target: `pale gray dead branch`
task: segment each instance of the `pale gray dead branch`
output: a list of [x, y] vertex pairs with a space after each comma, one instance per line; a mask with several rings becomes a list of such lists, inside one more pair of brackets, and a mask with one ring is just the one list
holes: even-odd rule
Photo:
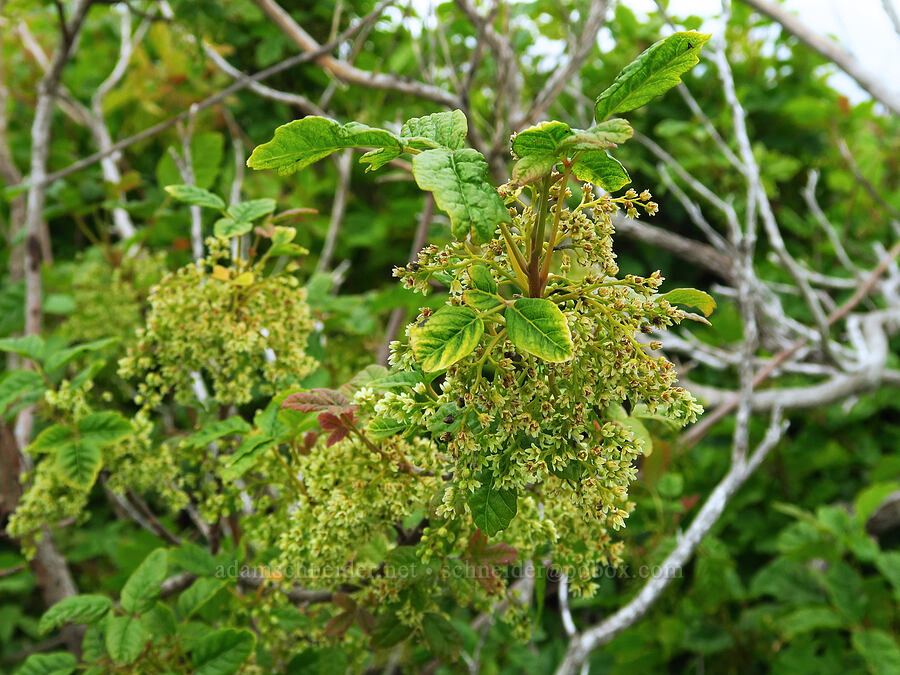
[[745, 4], [751, 7], [780, 24], [783, 28], [826, 59], [834, 63], [851, 77], [877, 101], [881, 103], [895, 115], [900, 115], [900, 95], [886, 86], [878, 75], [865, 69], [854, 56], [833, 41], [818, 34], [803, 23], [800, 18], [772, 0], [740, 0]]

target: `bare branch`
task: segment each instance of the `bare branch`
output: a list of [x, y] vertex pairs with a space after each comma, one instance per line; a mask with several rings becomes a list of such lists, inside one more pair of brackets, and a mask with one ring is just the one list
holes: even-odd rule
[[[308, 114], [326, 116], [326, 112], [309, 99], [299, 94], [281, 91], [256, 82], [248, 84], [249, 89], [260, 96], [296, 107]], [[203, 49], [210, 60], [222, 71], [236, 80], [240, 81], [248, 76], [233, 66], [210, 45], [204, 42]]]
[[725, 476], [714, 489], [684, 534], [680, 536], [675, 548], [660, 566], [658, 574], [654, 575], [626, 605], [600, 623], [571, 639], [565, 658], [556, 671], [556, 675], [572, 675], [577, 672], [591, 651], [605, 644], [640, 620], [656, 602], [673, 578], [678, 578], [683, 567], [692, 556], [698, 545], [719, 519], [731, 498], [762, 462], [786, 431], [788, 423], [782, 422], [780, 411], [775, 410], [764, 439], [754, 451], [747, 461], [734, 462]]
[[338, 174], [338, 180], [333, 201], [328, 231], [316, 269], [319, 272], [324, 272], [329, 268], [340, 230], [344, 217], [350, 185], [353, 151], [345, 150], [334, 159]]
[[563, 90], [570, 79], [582, 66], [596, 45], [597, 35], [605, 20], [608, 6], [608, 0], [592, 0], [583, 24], [583, 29], [571, 54], [564, 64], [560, 64], [546, 82], [529, 109], [522, 117], [513, 119], [511, 131], [520, 129], [532, 123], [544, 113]]
[[[847, 316], [871, 291], [876, 285], [879, 279], [892, 264], [894, 260], [900, 253], [900, 240], [885, 254], [879, 264], [857, 288], [851, 297], [828, 316], [828, 324], [833, 325]], [[709, 430], [714, 425], [733, 410], [738, 403], [738, 397], [734, 396], [728, 401], [723, 403], [714, 410], [705, 414], [702, 420], [681, 437], [682, 444], [689, 446], [700, 440]], [[767, 366], [758, 371], [754, 379], [755, 386], [766, 380], [780, 365], [792, 357], [807, 344], [808, 338], [797, 339], [792, 345], [775, 355]]]
[[[408, 259], [411, 262], [415, 260], [419, 251], [424, 247], [428, 229], [434, 214], [434, 201], [432, 193], [427, 193], [424, 199], [424, 203]], [[388, 363], [390, 351], [390, 343], [398, 336], [406, 311], [404, 307], [396, 307], [391, 314], [385, 332], [385, 338], [379, 351], [377, 359], [378, 363], [384, 365]]]
[[730, 281], [734, 281], [733, 263], [731, 259], [714, 248], [699, 241], [685, 237], [658, 226], [629, 218], [620, 213], [613, 214], [613, 223], [615, 227], [616, 233], [666, 249], [683, 259], [708, 269], [723, 279]]
[[[358, 23], [345, 31], [335, 40], [312, 52], [296, 55], [245, 78], [240, 79], [221, 91], [194, 104], [189, 108], [176, 115], [150, 127], [132, 136], [115, 143], [106, 150], [94, 153], [58, 171], [45, 175], [40, 182], [44, 186], [93, 165], [105, 157], [152, 137], [186, 119], [193, 114], [218, 104], [232, 94], [260, 81], [300, 64], [312, 61], [323, 54], [327, 54], [365, 27], [369, 21], [374, 21], [381, 9], [377, 8]], [[21, 182], [12, 187], [28, 187], [35, 181], [32, 176], [27, 181]]]
[[[191, 144], [196, 114], [196, 109], [193, 105], [186, 126], [178, 124], [178, 131], [181, 143], [181, 154], [177, 153], [173, 148], [169, 148], [170, 155], [175, 163], [184, 185], [196, 185], [192, 159]], [[199, 260], [203, 257], [204, 249], [202, 226], [202, 214], [200, 206], [192, 205], [188, 208], [191, 216], [191, 235], [192, 253], [195, 260]]]
[[741, 1], [780, 24], [783, 28], [809, 47], [840, 68], [856, 81], [859, 86], [896, 115], [900, 114], [900, 96], [882, 84], [882, 79], [875, 74], [867, 71], [854, 56], [832, 41], [819, 35], [810, 29], [796, 16], [787, 11], [783, 6], [769, 0], [741, 0]]
[[[316, 56], [314, 61], [331, 75], [340, 80], [369, 88], [391, 90], [429, 100], [450, 107], [459, 107], [459, 101], [455, 96], [435, 86], [420, 82], [403, 80], [390, 75], [362, 70], [327, 53]], [[321, 50], [321, 45], [311, 36], [274, 0], [254, 0], [258, 7], [302, 50], [307, 53], [313, 53]], [[376, 7], [378, 14], [388, 5], [393, 4], [393, 0], [385, 0]]]
[[508, 38], [497, 31], [493, 25], [493, 15], [488, 18], [482, 17], [471, 0], [456, 0], [456, 4], [479, 33], [480, 38], [486, 42], [493, 53], [498, 65], [496, 80], [499, 88], [498, 102], [495, 108], [497, 115], [497, 127], [503, 127], [503, 132], [508, 133], [503, 117], [504, 109], [506, 122], [519, 117], [520, 82], [521, 76], [518, 63], [518, 58]]
[[807, 185], [801, 192], [813, 216], [825, 232], [834, 249], [839, 261], [850, 271], [855, 274], [859, 274], [859, 269], [849, 257], [833, 225], [828, 219], [822, 210], [815, 195], [816, 188], [819, 176], [819, 171], [811, 170], [808, 175]]

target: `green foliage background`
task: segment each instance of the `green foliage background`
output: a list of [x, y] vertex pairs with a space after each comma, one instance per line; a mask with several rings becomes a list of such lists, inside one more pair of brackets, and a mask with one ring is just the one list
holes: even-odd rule
[[[592, 674], [682, 672], [814, 674], [899, 671], [900, 531], [896, 527], [876, 540], [865, 532], [866, 517], [900, 482], [898, 398], [887, 388], [840, 405], [792, 415], [789, 435], [730, 504], [722, 520], [646, 618], [590, 657]], [[893, 241], [890, 219], [900, 206], [900, 125], [867, 102], [854, 105], [827, 84], [821, 59], [737, 3], [727, 36], [734, 75], [752, 133], [753, 148], [792, 253], [815, 270], [838, 274], [836, 253], [818, 231], [800, 195], [811, 167], [822, 172], [821, 202], [853, 259], [871, 267], [874, 243]], [[298, 225], [297, 243], [310, 250], [308, 293], [317, 322], [307, 348], [322, 366], [303, 381], [308, 386], [338, 386], [373, 360], [392, 310], [400, 306], [412, 319], [423, 300], [393, 283], [391, 268], [406, 261], [422, 202], [418, 189], [402, 171], [375, 178], [354, 162], [347, 212], [333, 260], [351, 261], [337, 295], [328, 275], [311, 273], [325, 237], [337, 171], [328, 160], [287, 178], [255, 171], [244, 180], [244, 198], [276, 198], [280, 208], [315, 208]], [[148, 288], [158, 279], [158, 268], [128, 270], [129, 284], [120, 284], [119, 249], [104, 242], [115, 198], [94, 166], [51, 185], [47, 210], [55, 263], [44, 270], [49, 339], [63, 343], [121, 337], [118, 347], [103, 347], [111, 364], [133, 340]], [[173, 21], [153, 24], [125, 79], [107, 98], [105, 112], [115, 139], [136, 133], [231, 83], [186, 36], [203, 37], [220, 46], [230, 62], [248, 74], [292, 55], [295, 49], [251, 2], [176, 1]], [[637, 508], [624, 531], [626, 566], [601, 577], [598, 597], [572, 603], [578, 624], [586, 625], [612, 612], [640, 588], [647, 568], [662, 560], [728, 464], [732, 421], [725, 419], [701, 443], [685, 451], [663, 424], [653, 428], [655, 447], [632, 491]], [[89, 497], [90, 518], [78, 523], [55, 523], [56, 537], [83, 593], [117, 596], [134, 569], [162, 542], [114, 514], [99, 486]], [[179, 143], [173, 129], [126, 150], [128, 207], [144, 243], [171, 270], [190, 260], [188, 210], [165, 194], [163, 186], [181, 182], [167, 149]], [[739, 207], [746, 196], [740, 180], [676, 92], [628, 116], [634, 128], [664, 146], [689, 171]], [[606, 27], [612, 50], [594, 51], [578, 74], [578, 89], [589, 101], [565, 91], [546, 115], [588, 125], [592, 100], [635, 55], [662, 35], [666, 24], [658, 14], [641, 23], [623, 1]], [[518, 642], [502, 622], [491, 625], [481, 647], [482, 673], [551, 672], [566, 646], [552, 578], [537, 587], [547, 593], [528, 609], [537, 627], [529, 642]], [[0, 550], [0, 672], [10, 672], [44, 639], [37, 624], [45, 608], [16, 544], [4, 538]], [[586, 11], [584, 1], [532, 1], [503, 8], [524, 77], [523, 101], [535, 96], [546, 77], [540, 45], [578, 29], [572, 10]], [[419, 36], [414, 9], [403, 8], [404, 21], [378, 21], [357, 57], [358, 67], [418, 77], [421, 55], [438, 58], [436, 33]], [[3, 37], [3, 76], [10, 92], [8, 141], [17, 166], [28, 167], [31, 120], [40, 68], [11, 34]], [[88, 100], [117, 54], [116, 15], [104, 6], [92, 10], [77, 56], [65, 71], [64, 82], [75, 99]], [[391, 92], [337, 85], [327, 106], [332, 117], [380, 126], [434, 111], [434, 104]], [[198, 185], [226, 195], [235, 172], [229, 127], [219, 107], [199, 114], [192, 150]], [[662, 251], [620, 237], [615, 241], [623, 274], [663, 270], [671, 286], [709, 287], [718, 280]], [[247, 151], [271, 137], [272, 128], [302, 113], [244, 90], [226, 99]], [[634, 142], [618, 152], [637, 188], [650, 187], [662, 207], [657, 225], [694, 237], [688, 216], [662, 185], [654, 157]], [[713, 66], [703, 62], [684, 79], [716, 127], [728, 130], [731, 124]], [[88, 132], [56, 112], [50, 167], [58, 169], [95, 150]], [[0, 254], [0, 338], [21, 331], [23, 286], [10, 280], [6, 259], [17, 242], [10, 241]], [[452, 61], [465, 63], [477, 34], [453, 3], [436, 7]], [[26, 21], [48, 50], [56, 38], [53, 10], [39, 3], [17, 0], [2, 9], [8, 22]], [[319, 68], [305, 64], [272, 78], [270, 86], [317, 98], [331, 83]], [[498, 67], [486, 53], [472, 88], [472, 125], [491, 117]], [[691, 329], [707, 343], [725, 345], [742, 338], [738, 312], [722, 298], [711, 328]], [[332, 27], [333, 1], [291, 8], [295, 19], [324, 43]], [[287, 672], [341, 672], [341, 647], [302, 651]], [[128, 387], [108, 364], [96, 375], [123, 416], [134, 415]], [[860, 168], [888, 205], [873, 199], [838, 152], [840, 139], [851, 148]], [[481, 639], [463, 611], [452, 621], [469, 653]], [[342, 28], [375, 5], [368, 0], [343, 1]], [[777, 264], [761, 260], [760, 276], [790, 284], [792, 280]], [[706, 384], [731, 385], [731, 374], [702, 371], [691, 375]], [[438, 216], [428, 240], [446, 238], [449, 227]], [[803, 317], [802, 300], [785, 296], [788, 312]], [[424, 668], [432, 655], [421, 648], [410, 668]], [[0, 202], [6, 232], [12, 190]], [[682, 17], [679, 26], [699, 29], [698, 17]], [[426, 301], [436, 307], [444, 298], [437, 292]], [[752, 422], [761, 433], [765, 418]]]

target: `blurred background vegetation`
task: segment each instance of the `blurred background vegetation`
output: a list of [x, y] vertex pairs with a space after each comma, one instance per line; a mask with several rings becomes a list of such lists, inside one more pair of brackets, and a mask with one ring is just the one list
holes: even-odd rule
[[[900, 488], [898, 401], [895, 389], [879, 386], [829, 404], [791, 412], [788, 436], [729, 504], [723, 517], [647, 616], [590, 657], [590, 673], [899, 673], [900, 517], [888, 504]], [[835, 66], [738, 1], [723, 36], [761, 177], [790, 253], [808, 269], [854, 282], [804, 196], [811, 171], [818, 172], [816, 199], [854, 265], [869, 270], [896, 238], [900, 213], [900, 123], [872, 100], [853, 103], [827, 83]], [[124, 352], [142, 319], [147, 291], [163, 272], [191, 260], [189, 210], [169, 198], [162, 187], [182, 181], [171, 152], [183, 149], [175, 125], [122, 150], [119, 182], [110, 184], [98, 163], [54, 181], [48, 186], [43, 264], [45, 332], [71, 342], [121, 336], [109, 363]], [[322, 367], [307, 379], [308, 386], [337, 386], [378, 357], [393, 313], [412, 317], [423, 300], [393, 284], [391, 269], [408, 258], [424, 202], [409, 173], [397, 165], [374, 176], [336, 156], [294, 176], [248, 173], [241, 186], [244, 198], [276, 197], [280, 208], [316, 209], [299, 216], [298, 242], [313, 252], [308, 262], [310, 298], [318, 323], [309, 348]], [[587, 0], [536, 0], [494, 6], [494, 24], [513, 52], [520, 71], [518, 101], [498, 96], [510, 76], [461, 3], [396, 3], [334, 53], [362, 70], [464, 92], [469, 122], [496, 153], [488, 158], [498, 178], [506, 172], [512, 109], [528, 109], [565, 55], [576, 49], [590, 10]], [[174, 0], [165, 12], [154, 2], [131, 2], [131, 30], [143, 25], [126, 73], [99, 105], [112, 140], [125, 139], [220, 91], [235, 81], [207, 53], [204, 43], [241, 73], [252, 74], [296, 54], [298, 46], [252, 1]], [[303, 98], [276, 100], [245, 88], [192, 117], [191, 154], [197, 185], [228, 195], [239, 164], [276, 126], [319, 109], [335, 119], [388, 127], [443, 107], [418, 95], [340, 82], [315, 63], [304, 63], [264, 80], [267, 87]], [[659, 563], [728, 465], [735, 419], [725, 416], [698, 444], [682, 444], [663, 424], [653, 428], [654, 449], [632, 491], [637, 507], [625, 531], [627, 567], [603, 577], [598, 597], [571, 603], [577, 625], [587, 625], [616, 610], [643, 585], [641, 566]], [[14, 0], [3, 3], [0, 26], [4, 164], [0, 197], [0, 338], [24, 330], [24, 292], [21, 267], [23, 176], [28, 176], [37, 88], [60, 35], [53, 3]], [[542, 116], [589, 126], [592, 100], [629, 61], [672, 28], [722, 30], [694, 16], [635, 15], [627, 0], [609, 3], [598, 39]], [[53, 114], [48, 170], [55, 171], [97, 151], [97, 141], [81, 114], [119, 57], [123, 5], [101, 3], [91, 9], [76, 53], [63, 72], [64, 93]], [[50, 523], [81, 592], [114, 591], [159, 540], [116, 514], [97, 486], [86, 521]], [[745, 183], [683, 97], [675, 91], [628, 116], [635, 129], [664, 148], [689, 174], [739, 210], [747, 207]], [[480, 672], [552, 672], [568, 643], [552, 578], [533, 608], [539, 620], [531, 642], [520, 644], [497, 622], [482, 636], [458, 616], [467, 651], [480, 650]], [[626, 231], [615, 241], [623, 273], [646, 274], [659, 268], [673, 286], [711, 289], [719, 304], [710, 328], [692, 329], [694, 339], [722, 350], [742, 341], [741, 315], [726, 293], [715, 292], [728, 279]], [[45, 604], [14, 541], [0, 539], [0, 672], [13, 672], [25, 654], [48, 647], [36, 624]], [[653, 225], [694, 240], [701, 237], [678, 191], [688, 188], [645, 143], [629, 143], [618, 152], [637, 189], [650, 188], [662, 208]], [[307, 33], [323, 45], [376, 7], [370, 0], [324, 0], [282, 4]], [[714, 66], [705, 59], [684, 79], [689, 92], [735, 152], [733, 120]], [[778, 258], [758, 255], [755, 269], [779, 294], [787, 315], [811, 322], [810, 312]], [[130, 262], [112, 226], [114, 208], [126, 211], [154, 264]], [[734, 363], [718, 368], [678, 353], [686, 377], [708, 385], [734, 388]], [[309, 651], [289, 672], [342, 672], [340, 649]], [[109, 365], [98, 376], [126, 402], [130, 393]], [[433, 216], [428, 239], [437, 242], [448, 235], [443, 214]], [[810, 374], [780, 374], [779, 386], [809, 383]], [[337, 236], [327, 260], [319, 261], [330, 231]], [[756, 434], [767, 427], [765, 412], [751, 421]], [[714, 213], [709, 225], [724, 234], [726, 223]], [[828, 290], [846, 299], [855, 283]], [[887, 365], [898, 368], [895, 338]]]

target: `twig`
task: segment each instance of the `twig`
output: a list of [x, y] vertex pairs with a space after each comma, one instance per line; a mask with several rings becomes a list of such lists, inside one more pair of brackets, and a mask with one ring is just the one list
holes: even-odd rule
[[353, 155], [351, 151], [345, 150], [337, 155], [334, 161], [337, 169], [338, 179], [335, 191], [327, 234], [315, 271], [324, 272], [329, 268], [346, 209], [348, 193], [349, 193]]
[[[420, 82], [400, 79], [390, 75], [362, 70], [325, 52], [315, 57], [315, 62], [332, 76], [340, 80], [369, 88], [390, 90], [411, 95], [451, 107], [458, 107], [459, 103], [457, 97], [437, 87]], [[321, 48], [318, 42], [311, 36], [274, 0], [254, 0], [257, 5], [282, 31], [290, 39], [303, 51], [309, 53], [318, 52]], [[387, 5], [393, 4], [393, 0], [386, 0], [375, 7], [379, 15]]]
[[512, 130], [518, 130], [532, 123], [543, 114], [557, 98], [573, 75], [580, 69], [595, 47], [598, 32], [603, 25], [606, 16], [608, 5], [607, 0], [592, 0], [583, 24], [583, 29], [571, 54], [564, 64], [558, 65], [534, 100], [534, 102], [526, 113], [520, 117], [512, 121]]
[[[423, 209], [420, 216], [408, 260], [414, 262], [418, 253], [424, 246], [427, 236], [428, 229], [434, 213], [434, 200], [432, 194], [427, 193], [424, 198]], [[402, 307], [397, 307], [391, 313], [385, 333], [385, 338], [379, 351], [377, 362], [382, 365], [387, 365], [390, 353], [390, 343], [395, 340], [400, 330], [401, 325], [406, 315], [406, 310]]]
[[[296, 55], [245, 78], [243, 77], [221, 91], [195, 104], [178, 114], [125, 139], [116, 142], [105, 151], [96, 152], [60, 170], [43, 176], [39, 183], [44, 186], [94, 164], [105, 157], [149, 138], [187, 119], [190, 115], [216, 105], [232, 94], [260, 81], [298, 65], [312, 61], [321, 56], [327, 54], [348, 39], [364, 28], [368, 21], [374, 21], [382, 10], [380, 5], [364, 19], [345, 31], [334, 41], [322, 46], [314, 51]], [[22, 187], [31, 186], [34, 181], [32, 176], [26, 180], [9, 187]]]
[[796, 16], [787, 11], [783, 6], [769, 0], [740, 0], [778, 23], [787, 31], [826, 59], [834, 63], [856, 81], [859, 86], [896, 115], [900, 115], [900, 96], [883, 84], [883, 79], [865, 69], [854, 56], [830, 40], [819, 35], [810, 29]]
[[[830, 327], [845, 317], [866, 297], [900, 252], [900, 240], [892, 247], [849, 299], [830, 314], [827, 321]], [[714, 425], [736, 407], [739, 397], [733, 396], [728, 402], [724, 402], [714, 410], [705, 414], [702, 420], [681, 437], [682, 444], [688, 447], [699, 441], [709, 430]], [[767, 366], [759, 370], [754, 377], [754, 385], [758, 386], [764, 381], [782, 364], [807, 344], [809, 338], [800, 338], [791, 345], [774, 356]]]
[[648, 581], [631, 601], [603, 621], [571, 639], [565, 658], [556, 671], [556, 675], [573, 675], [582, 665], [591, 651], [607, 643], [623, 631], [638, 622], [649, 610], [674, 578], [678, 578], [683, 567], [693, 554], [698, 545], [719, 519], [731, 498], [762, 462], [786, 431], [787, 423], [781, 421], [780, 411], [775, 410], [772, 415], [771, 423], [764, 439], [746, 461], [733, 462], [728, 472], [715, 488], [688, 528], [679, 539], [677, 545], [660, 566], [659, 572]]
[[[299, 94], [281, 91], [255, 81], [247, 85], [249, 89], [260, 96], [296, 107], [308, 114], [326, 116], [325, 111], [309, 99]], [[207, 56], [218, 68], [231, 77], [238, 81], [248, 78], [246, 74], [233, 66], [209, 44], [204, 42], [202, 46]]]

